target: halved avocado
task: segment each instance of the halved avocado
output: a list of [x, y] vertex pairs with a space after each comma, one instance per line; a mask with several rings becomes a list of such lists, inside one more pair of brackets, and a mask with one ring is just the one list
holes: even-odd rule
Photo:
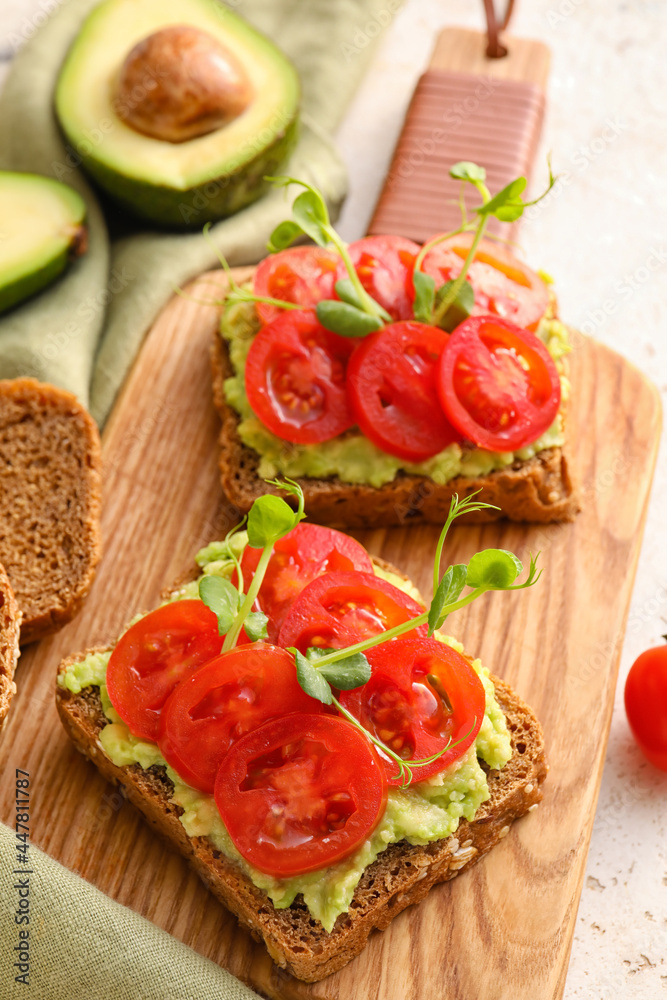
[[[104, 0], [86, 20], [65, 61], [56, 89], [56, 112], [73, 154], [101, 187], [131, 212], [164, 226], [194, 228], [236, 212], [258, 198], [267, 187], [264, 177], [278, 171], [295, 144], [300, 93], [297, 73], [287, 58], [266, 38], [216, 0]], [[205, 129], [207, 133], [188, 138], [189, 133]], [[224, 77], [233, 81], [225, 90]]]
[[52, 283], [64, 270], [69, 260], [85, 251], [87, 243], [87, 232], [84, 224], [86, 209], [83, 199], [71, 188], [57, 181], [38, 175], [0, 171], [0, 314]]

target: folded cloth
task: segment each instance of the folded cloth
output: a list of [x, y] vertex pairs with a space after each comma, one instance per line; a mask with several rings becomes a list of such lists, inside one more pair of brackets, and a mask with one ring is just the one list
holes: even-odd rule
[[17, 842], [14, 831], [0, 823], [0, 961], [1, 996], [41, 1000], [151, 1000], [258, 1000], [257, 995], [240, 981], [131, 910], [119, 904], [30, 844], [26, 864], [15, 863]]
[[[112, 205], [102, 207], [78, 166], [78, 152], [65, 144], [53, 115], [53, 92], [60, 66], [83, 20], [99, 0], [63, 0], [56, 12], [16, 56], [0, 98], [0, 169], [27, 171], [54, 177], [74, 186], [87, 201], [90, 236], [89, 249], [54, 286], [0, 318], [0, 379], [30, 375], [73, 391], [103, 425], [124, 378], [153, 319], [178, 286], [218, 263], [214, 251], [200, 234], [178, 235], [151, 231]], [[322, 190], [334, 215], [346, 194], [346, 173], [330, 138], [367, 65], [376, 40], [401, 0], [239, 0], [231, 6], [284, 50], [299, 70], [303, 90], [301, 138], [285, 172], [314, 184]], [[238, 214], [211, 227], [213, 242], [232, 264], [254, 263], [264, 255], [267, 239], [274, 226], [290, 214], [284, 190], [275, 190]], [[133, 227], [132, 235], [110, 242], [107, 225], [114, 231]], [[299, 192], [290, 187], [290, 199]]]

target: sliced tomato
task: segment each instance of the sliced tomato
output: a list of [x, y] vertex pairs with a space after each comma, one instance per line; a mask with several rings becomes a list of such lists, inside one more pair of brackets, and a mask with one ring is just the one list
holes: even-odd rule
[[273, 718], [297, 712], [316, 714], [324, 711], [324, 705], [308, 696], [298, 684], [294, 660], [285, 650], [263, 643], [256, 643], [238, 647], [217, 657], [180, 683], [174, 690], [166, 703], [162, 713], [158, 744], [166, 760], [187, 783], [207, 794], [213, 793], [216, 774], [224, 756], [236, 740]]
[[461, 435], [448, 421], [439, 403], [436, 380], [437, 367], [450, 336], [439, 328], [416, 322], [402, 322], [388, 325], [363, 340], [350, 360], [347, 372], [348, 395], [357, 423], [364, 434], [381, 449], [408, 462], [421, 462], [437, 454], [450, 444], [460, 439]]
[[[403, 237], [388, 235], [379, 235], [364, 238], [350, 244], [348, 250], [352, 262], [364, 288], [389, 314], [394, 320], [404, 320], [412, 318], [414, 293], [412, 274], [415, 260], [420, 248], [417, 244]], [[341, 261], [338, 267], [336, 280], [348, 277], [347, 272]]]
[[[256, 268], [253, 281], [254, 295], [277, 299], [297, 304], [305, 308], [314, 307], [320, 300], [335, 298], [334, 285], [339, 256], [331, 251], [317, 246], [298, 246], [265, 257]], [[268, 324], [284, 313], [279, 307], [264, 303], [256, 303], [257, 312], [264, 323]]]
[[441, 404], [450, 421], [462, 435], [478, 446], [494, 451], [511, 452], [535, 441], [551, 426], [559, 409], [561, 398], [560, 379], [553, 360], [541, 340], [534, 334], [502, 319], [480, 316], [469, 318], [454, 330], [439, 367], [438, 386]]
[[354, 342], [331, 332], [320, 325], [313, 311], [296, 310], [287, 312], [260, 330], [253, 340], [246, 361], [245, 384], [248, 400], [255, 414], [269, 430], [286, 441], [305, 444], [321, 442], [335, 437], [354, 424], [354, 419], [346, 395], [346, 365], [354, 346]]
[[219, 654], [223, 640], [218, 631], [217, 619], [213, 612], [200, 600], [183, 600], [162, 606], [140, 619], [121, 637], [111, 655], [107, 669], [106, 682], [109, 697], [113, 706], [135, 736], [157, 742], [161, 712], [167, 699], [179, 682]]
[[[509, 320], [526, 329], [535, 330], [546, 311], [549, 303], [549, 289], [543, 279], [505, 248], [489, 240], [482, 239], [477, 249], [467, 277], [474, 290], [475, 300], [473, 315], [492, 314]], [[468, 233], [450, 238], [435, 246], [426, 254], [421, 269], [435, 279], [436, 288], [459, 275], [473, 239], [473, 234]]]
[[[423, 614], [424, 608], [401, 590], [371, 573], [357, 572], [329, 572], [310, 583], [295, 601], [286, 617], [279, 636], [279, 646], [294, 647], [305, 653], [309, 647], [328, 648], [343, 648], [392, 628]], [[415, 629], [415, 634], [426, 634], [426, 624]]]
[[[463, 755], [474, 742], [484, 717], [485, 697], [483, 685], [469, 662], [449, 646], [436, 640], [422, 637], [405, 637], [368, 650], [367, 655], [372, 668], [372, 678], [362, 687], [340, 693], [340, 702], [369, 731], [405, 760], [427, 758], [439, 752], [449, 743], [456, 744], [430, 764], [413, 768], [413, 782], [419, 782], [443, 770]], [[386, 755], [381, 754], [389, 783], [398, 786], [397, 764]]]
[[352, 853], [373, 831], [385, 808], [387, 791], [383, 768], [369, 740], [356, 728], [344, 720], [330, 715], [293, 714], [271, 721], [237, 741], [223, 759], [215, 783], [215, 802], [232, 840], [244, 859], [261, 871], [279, 878], [286, 878], [329, 866]]
[[[324, 573], [357, 570], [372, 574], [372, 563], [370, 557], [362, 545], [350, 536], [336, 530], [308, 523], [301, 523], [276, 543], [263, 580], [254, 609], [262, 611], [268, 616], [268, 637], [270, 642], [276, 642], [285, 617], [292, 604], [306, 586]], [[261, 555], [261, 550], [247, 546], [240, 562], [246, 592], [253, 577]], [[232, 583], [238, 585], [238, 578], [235, 572]]]

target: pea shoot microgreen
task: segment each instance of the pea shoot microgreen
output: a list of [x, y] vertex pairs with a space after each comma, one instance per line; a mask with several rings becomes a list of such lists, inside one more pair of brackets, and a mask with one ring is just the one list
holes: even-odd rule
[[[466, 606], [487, 592], [497, 590], [520, 590], [534, 585], [542, 574], [537, 569], [537, 557], [531, 556], [527, 579], [522, 583], [515, 583], [523, 570], [522, 564], [513, 553], [500, 549], [486, 549], [474, 554], [467, 564], [450, 565], [441, 576], [443, 550], [450, 527], [457, 518], [473, 512], [495, 508], [472, 495], [461, 499], [455, 494], [436, 546], [433, 579], [434, 595], [430, 605], [423, 613], [410, 620], [342, 649], [308, 648], [306, 655], [292, 646], [288, 650], [294, 657], [297, 681], [304, 692], [321, 703], [334, 706], [385, 755], [396, 763], [402, 786], [412, 782], [415, 769], [431, 763], [459, 743], [449, 743], [430, 758], [405, 760], [368, 730], [337, 700], [336, 692], [362, 687], [371, 678], [371, 667], [365, 654], [370, 649], [427, 624], [430, 636], [443, 625], [448, 615]], [[252, 642], [267, 638], [267, 619], [262, 612], [252, 610], [268, 567], [276, 542], [287, 534], [305, 517], [303, 492], [297, 482], [273, 480], [269, 484], [290, 494], [296, 501], [296, 510], [279, 496], [268, 494], [255, 500], [247, 517], [247, 544], [262, 551], [255, 573], [245, 594], [239, 556], [229, 548], [238, 574], [238, 586], [219, 576], [204, 575], [199, 584], [199, 597], [216, 614], [220, 635], [225, 636], [221, 652], [233, 649], [243, 628]], [[228, 541], [241, 527], [241, 523], [227, 535]], [[442, 691], [443, 701], [448, 702], [447, 692]]]
[[[221, 652], [226, 652], [234, 648], [243, 627], [252, 642], [267, 638], [267, 617], [261, 612], [252, 610], [266, 572], [276, 542], [287, 534], [305, 517], [303, 492], [297, 483], [287, 478], [285, 481], [269, 481], [269, 484], [283, 490], [296, 498], [298, 507], [295, 511], [284, 499], [273, 494], [267, 494], [258, 498], [253, 504], [248, 514], [246, 525], [249, 547], [263, 549], [254, 575], [245, 594], [240, 563], [237, 556], [230, 550], [239, 578], [239, 584], [237, 588], [227, 580], [217, 577], [204, 575], [199, 584], [199, 597], [217, 615], [219, 632], [225, 636]], [[239, 528], [239, 524], [228, 535], [228, 540]], [[236, 595], [236, 599], [231, 596], [232, 590]]]

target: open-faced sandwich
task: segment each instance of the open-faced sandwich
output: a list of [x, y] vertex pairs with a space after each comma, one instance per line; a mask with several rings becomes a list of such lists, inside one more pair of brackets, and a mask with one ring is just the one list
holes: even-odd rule
[[[276, 228], [269, 247], [275, 251], [258, 265], [251, 285], [239, 287], [232, 279], [213, 353], [215, 400], [223, 421], [220, 461], [222, 484], [230, 500], [244, 513], [255, 498], [270, 489], [264, 481], [280, 474], [296, 479], [304, 490], [309, 516], [321, 522], [346, 526], [374, 526], [424, 521], [443, 524], [452, 496], [480, 493], [494, 508], [471, 513], [473, 521], [506, 516], [515, 520], [545, 522], [571, 519], [579, 507], [564, 451], [565, 435], [567, 329], [558, 319], [550, 279], [531, 270], [502, 245], [483, 237], [488, 218], [516, 219], [524, 209], [522, 178], [492, 198], [484, 182], [484, 171], [473, 164], [457, 164], [452, 173], [474, 186], [483, 198], [470, 223], [465, 215], [459, 231], [435, 237], [422, 247], [400, 236], [373, 236], [347, 246], [331, 226], [323, 199], [308, 185], [293, 203], [293, 219]], [[305, 234], [315, 241], [316, 246], [289, 246]]]
[[427, 608], [409, 580], [387, 564], [371, 557], [357, 541], [331, 528], [301, 523], [304, 495], [290, 483], [297, 512], [277, 496], [263, 496], [252, 506], [246, 525], [198, 553], [199, 576], [168, 593], [159, 609], [135, 619], [113, 646], [72, 656], [59, 666], [56, 703], [65, 728], [76, 745], [190, 861], [214, 894], [267, 949], [277, 964], [305, 982], [322, 979], [359, 954], [373, 928], [384, 929], [398, 912], [423, 898], [430, 888], [469, 867], [508, 833], [511, 822], [537, 805], [546, 771], [541, 726], [520, 697], [438, 630], [447, 616], [489, 590], [522, 589], [538, 579], [533, 560], [524, 584], [515, 583], [523, 567], [511, 553], [488, 549], [439, 576], [444, 539], [453, 519], [484, 507], [475, 500], [454, 501], [435, 554], [433, 603]]

